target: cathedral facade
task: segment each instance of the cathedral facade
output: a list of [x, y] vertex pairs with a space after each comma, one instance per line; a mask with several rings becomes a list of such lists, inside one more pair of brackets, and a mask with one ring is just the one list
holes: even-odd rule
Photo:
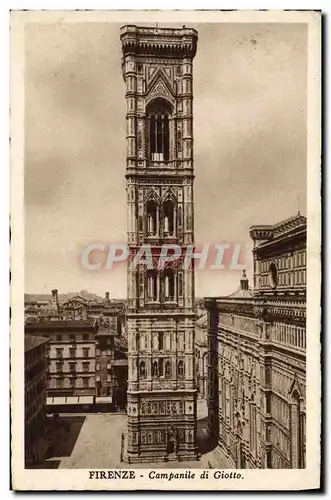
[[241, 277], [240, 288], [229, 297], [205, 299], [208, 312], [208, 399], [209, 431], [235, 468], [305, 468], [306, 458], [306, 218], [299, 214], [274, 226], [264, 225], [251, 227], [250, 234], [253, 241], [254, 287], [250, 290], [246, 276]]
[[[194, 370], [195, 304], [194, 299], [194, 271], [193, 262], [186, 268], [181, 259], [158, 266], [162, 245], [178, 245], [183, 249], [194, 244], [193, 169], [193, 61], [197, 46], [197, 31], [186, 28], [178, 29], [148, 28], [129, 25], [121, 28], [122, 69], [126, 87], [126, 135], [127, 155], [126, 166], [128, 221], [128, 245], [131, 253], [128, 268], [128, 298], [127, 319], [128, 341], [128, 430], [127, 457], [130, 462], [141, 462], [196, 459], [196, 392]], [[149, 248], [153, 265], [136, 258], [139, 250], [145, 246]]]

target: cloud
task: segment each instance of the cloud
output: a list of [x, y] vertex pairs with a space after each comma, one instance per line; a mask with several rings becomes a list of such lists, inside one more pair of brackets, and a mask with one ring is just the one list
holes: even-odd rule
[[[126, 241], [125, 146], [125, 91], [121, 68], [120, 26], [108, 23], [28, 24], [26, 34], [26, 66], [25, 81], [26, 121], [25, 174], [27, 291], [39, 291], [46, 286], [53, 287], [55, 279], [60, 290], [88, 288], [102, 294], [105, 290], [125, 296], [126, 290], [125, 272], [90, 279], [90, 288], [87, 276], [76, 269], [77, 250], [82, 243], [93, 240]], [[195, 222], [196, 242], [232, 241], [250, 245], [248, 230], [250, 225], [256, 223], [271, 223], [295, 214], [299, 195], [301, 208], [305, 208], [306, 186], [306, 110], [307, 30], [305, 25], [204, 24], [192, 26], [199, 31], [198, 53], [194, 61], [194, 117], [195, 185]], [[197, 277], [197, 295], [229, 293], [238, 286], [239, 275], [231, 273], [226, 276], [209, 274]]]

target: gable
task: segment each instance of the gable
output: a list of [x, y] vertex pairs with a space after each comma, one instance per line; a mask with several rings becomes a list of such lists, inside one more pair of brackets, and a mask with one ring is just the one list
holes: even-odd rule
[[302, 399], [302, 390], [299, 382], [296, 376], [296, 374], [293, 379], [290, 387], [289, 394], [293, 397], [294, 394], [297, 393], [300, 399], [301, 397]]
[[173, 94], [172, 86], [163, 72], [160, 68], [156, 73], [150, 84], [147, 89], [146, 104], [152, 100], [156, 98], [161, 98], [165, 99], [174, 105], [175, 101]]

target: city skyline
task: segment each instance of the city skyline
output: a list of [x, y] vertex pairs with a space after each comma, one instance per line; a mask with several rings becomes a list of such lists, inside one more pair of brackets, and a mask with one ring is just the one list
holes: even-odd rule
[[[123, 97], [124, 83], [118, 70], [121, 54], [118, 38], [120, 25], [84, 23], [77, 25], [29, 25], [26, 30], [26, 160], [25, 166], [26, 248], [26, 293], [45, 293], [56, 287], [62, 292], [87, 289], [102, 296], [106, 290], [114, 297], [126, 297], [126, 270], [124, 265], [106, 273], [94, 273], [83, 269], [79, 261], [82, 248], [91, 242], [122, 243], [126, 242], [125, 153], [125, 102]], [[295, 215], [299, 197], [301, 213], [305, 213], [306, 193], [306, 108], [307, 34], [305, 25], [223, 25], [189, 24], [199, 32], [199, 48], [194, 64], [195, 81], [194, 88], [195, 227], [196, 243], [233, 242], [250, 246], [249, 225], [269, 223]], [[241, 271], [196, 272], [196, 293], [198, 297], [227, 294], [238, 287]], [[250, 278], [252, 259], [248, 251], [247, 269]]]

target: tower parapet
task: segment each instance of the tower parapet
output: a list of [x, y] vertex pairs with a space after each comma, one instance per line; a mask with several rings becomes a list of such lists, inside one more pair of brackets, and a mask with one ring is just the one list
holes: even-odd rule
[[121, 28], [121, 37], [123, 56], [132, 55], [141, 55], [145, 57], [177, 57], [181, 58], [185, 57], [192, 58], [196, 55], [198, 35], [197, 31], [193, 29], [184, 27], [180, 29], [163, 28], [141, 27], [134, 25], [126, 25]]

